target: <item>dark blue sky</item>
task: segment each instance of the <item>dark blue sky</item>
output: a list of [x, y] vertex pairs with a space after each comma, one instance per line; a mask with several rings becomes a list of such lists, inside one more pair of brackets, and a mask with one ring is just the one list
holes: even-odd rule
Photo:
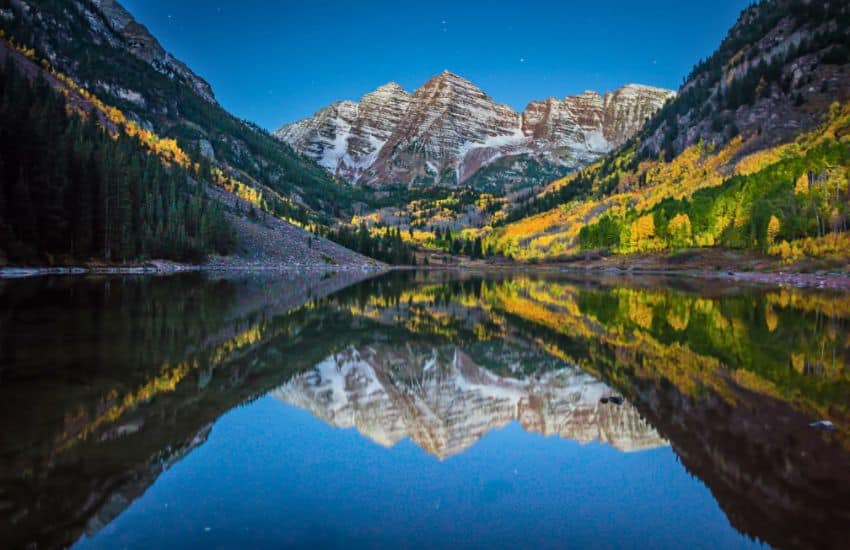
[[504, 1], [492, 0], [486, 2], [442, 1], [416, 2], [319, 1], [271, 2], [256, 0], [122, 0], [123, 4], [158, 37], [164, 46], [211, 83], [220, 102], [233, 113], [270, 129], [308, 115], [336, 99], [355, 99], [391, 80], [411, 91], [446, 68], [476, 83], [497, 101], [521, 110], [531, 100], [579, 93], [587, 88], [605, 92], [630, 82], [676, 88], [697, 60], [711, 54], [749, 0], [686, 2], [679, 0]]

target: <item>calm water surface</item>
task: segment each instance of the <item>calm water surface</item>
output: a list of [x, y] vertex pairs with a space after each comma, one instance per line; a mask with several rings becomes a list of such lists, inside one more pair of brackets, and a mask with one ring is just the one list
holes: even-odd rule
[[[404, 272], [375, 276], [353, 274], [63, 278], [0, 281], [0, 547], [158, 548], [169, 547], [721, 547], [846, 548], [850, 507], [850, 296], [841, 293], [729, 285], [692, 279], [578, 279], [557, 275]], [[808, 425], [824, 418], [836, 423], [837, 431], [817, 431]]]

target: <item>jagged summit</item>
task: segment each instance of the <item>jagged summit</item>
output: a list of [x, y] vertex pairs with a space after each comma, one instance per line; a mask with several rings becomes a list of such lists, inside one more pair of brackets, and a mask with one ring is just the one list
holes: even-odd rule
[[391, 81], [377, 88], [373, 93], [382, 92], [391, 93], [395, 93], [402, 92], [407, 94], [406, 90], [399, 84], [395, 81]]
[[432, 77], [426, 82], [426, 86], [430, 82], [436, 81], [441, 82], [458, 83], [475, 87], [474, 84], [470, 81], [461, 76], [445, 68], [442, 72]]
[[458, 75], [447, 70], [430, 78], [423, 84], [419, 90], [438, 90], [445, 93], [462, 93], [466, 92], [485, 95], [483, 91], [470, 81]]
[[497, 159], [520, 155], [529, 155], [551, 164], [575, 168], [588, 164], [626, 141], [674, 92], [632, 83], [603, 95], [592, 90], [579, 95], [530, 102], [521, 114], [506, 105], [497, 103], [474, 83], [447, 69], [430, 78], [411, 95], [393, 81], [364, 96], [359, 103], [348, 101], [338, 102], [318, 111], [313, 117], [283, 126], [275, 135], [338, 175], [353, 183], [460, 184]]
[[397, 83], [390, 82], [362, 96], [359, 102], [348, 100], [336, 102], [316, 112], [313, 117], [285, 126], [275, 133], [278, 138], [292, 145], [298, 151], [312, 158], [330, 171], [351, 181], [356, 181], [375, 160], [379, 151], [402, 120], [413, 97]]

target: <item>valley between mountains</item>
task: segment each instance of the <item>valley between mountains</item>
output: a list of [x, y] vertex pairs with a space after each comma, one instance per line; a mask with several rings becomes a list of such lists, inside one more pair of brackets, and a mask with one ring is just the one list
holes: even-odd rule
[[160, 260], [219, 268], [270, 267], [363, 268], [387, 265], [477, 265], [554, 264], [573, 267], [710, 270], [819, 271], [847, 273], [850, 193], [850, 5], [839, 1], [765, 0], [746, 9], [711, 56], [696, 63], [677, 91], [626, 82], [619, 89], [529, 100], [522, 112], [500, 103], [463, 76], [444, 70], [412, 91], [390, 81], [356, 100], [342, 99], [271, 132], [229, 113], [218, 101], [210, 84], [161, 46], [158, 40], [116, 1], [0, 0], [0, 184], [0, 266], [127, 266]]

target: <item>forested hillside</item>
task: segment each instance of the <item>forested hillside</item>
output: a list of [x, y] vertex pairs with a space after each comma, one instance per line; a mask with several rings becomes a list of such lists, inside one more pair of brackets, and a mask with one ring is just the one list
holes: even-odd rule
[[0, 29], [0, 63], [3, 67], [2, 126], [3, 149], [0, 162], [0, 264], [66, 265], [101, 261], [116, 264], [160, 258], [201, 263], [210, 254], [229, 254], [214, 260], [217, 265], [311, 266], [375, 264], [371, 260], [285, 222], [255, 206], [256, 191], [202, 158], [196, 161], [173, 139], [162, 137], [125, 116], [123, 112], [107, 104], [52, 67], [46, 59], [37, 60], [35, 50], [3, 37]]
[[210, 253], [226, 254], [234, 250], [233, 230], [225, 219], [222, 206], [211, 200], [183, 168], [176, 164], [166, 167], [160, 159], [145, 149], [137, 138], [121, 132], [111, 136], [92, 113], [84, 117], [78, 112], [70, 109], [64, 97], [39, 76], [31, 80], [22, 74], [9, 53], [0, 70], [0, 225], [0, 248], [12, 262], [102, 259], [120, 261], [154, 257], [197, 261]]
[[[82, 260], [132, 261], [153, 257], [199, 262], [207, 255], [237, 253], [254, 263], [279, 262], [333, 264], [364, 263], [368, 260], [285, 223], [318, 229], [314, 233], [335, 237], [339, 232], [330, 230], [357, 199], [352, 190], [254, 125], [235, 118], [218, 105], [208, 84], [168, 53], [132, 16], [112, 0], [87, 0], [71, 4], [55, 0], [0, 1], [0, 54], [10, 50], [25, 78], [8, 76], [12, 86], [33, 88], [3, 104], [4, 135], [17, 137], [4, 150], [4, 168], [1, 247], [4, 261], [59, 264]], [[361, 250], [381, 258], [398, 258], [381, 239], [371, 239]], [[413, 257], [404, 243], [402, 258]]]
[[260, 208], [300, 223], [326, 221], [351, 204], [350, 188], [337, 182], [323, 169], [300, 156], [257, 126], [234, 117], [218, 104], [205, 83], [161, 48], [155, 38], [127, 12], [111, 0], [84, 0], [77, 2], [57, 0], [0, 1], [0, 8], [10, 16], [0, 18], [0, 28], [20, 43], [32, 47], [37, 57], [47, 59], [52, 66], [144, 127], [165, 138], [174, 138], [183, 150], [196, 159], [203, 157], [222, 169], [225, 174], [255, 191], [243, 194]]
[[[733, 248], [751, 248], [780, 255], [787, 260], [805, 254], [821, 255], [847, 253], [847, 218], [850, 213], [850, 195], [847, 190], [850, 166], [850, 103], [842, 107], [836, 102], [821, 130], [800, 136], [793, 145], [766, 151], [743, 159], [736, 167], [736, 174], [719, 185], [700, 189], [685, 197], [670, 196], [646, 209], [608, 212], [597, 221], [582, 228], [578, 237], [583, 249], [609, 248], [617, 252], [634, 252], [678, 249], [696, 246], [723, 246]], [[809, 238], [821, 240], [815, 247]]]
[[709, 59], [698, 63], [676, 97], [651, 119], [637, 137], [599, 163], [551, 184], [543, 193], [517, 206], [507, 218], [507, 225], [493, 229], [486, 242], [506, 256], [521, 259], [567, 259], [583, 250], [602, 249], [621, 254], [717, 246], [766, 252], [789, 262], [805, 256], [847, 256], [845, 232], [850, 208], [848, 189], [850, 126], [850, 5], [840, 1], [765, 0], [745, 10], [717, 51]]

